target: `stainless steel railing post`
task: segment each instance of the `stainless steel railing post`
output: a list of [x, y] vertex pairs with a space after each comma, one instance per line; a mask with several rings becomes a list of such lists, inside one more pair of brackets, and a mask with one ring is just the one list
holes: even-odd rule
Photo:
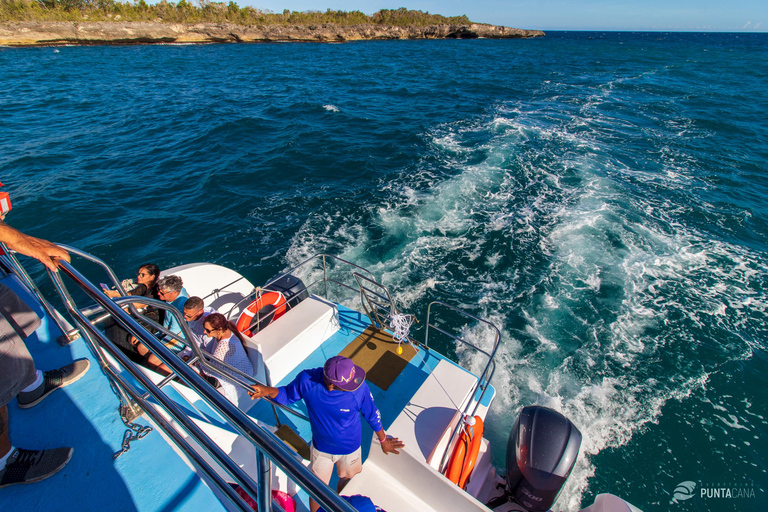
[[271, 465], [264, 453], [257, 449], [257, 476], [259, 495], [258, 504], [259, 510], [271, 510]]
[[0, 242], [0, 250], [5, 253], [10, 263], [10, 266], [13, 271], [36, 296], [42, 305], [47, 314], [55, 323], [66, 339], [64, 340], [59, 340], [59, 344], [66, 345], [77, 338], [80, 334], [74, 329], [70, 330], [67, 326], [63, 324], [62, 320], [57, 314], [54, 309], [40, 291], [25, 269], [20, 263], [13, 252], [9, 249], [5, 243]]

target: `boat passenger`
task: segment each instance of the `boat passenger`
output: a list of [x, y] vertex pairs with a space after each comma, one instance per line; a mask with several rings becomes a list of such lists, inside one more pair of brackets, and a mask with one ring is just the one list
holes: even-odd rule
[[[66, 465], [72, 456], [73, 448], [63, 447], [41, 450], [31, 450], [15, 447], [11, 444], [9, 418], [7, 404], [16, 396], [20, 408], [32, 408], [54, 391], [70, 384], [81, 378], [91, 365], [88, 359], [81, 359], [59, 369], [43, 372], [38, 371], [24, 342], [41, 324], [41, 318], [10, 288], [0, 283], [0, 488], [15, 484], [36, 482], [52, 476]], [[32, 237], [10, 227], [0, 220], [0, 241], [16, 252], [38, 259], [50, 270], [56, 272], [59, 260], [70, 261], [69, 253], [49, 241]]]
[[[303, 371], [287, 386], [273, 387], [254, 385], [249, 393], [251, 399], [267, 397], [287, 406], [301, 399], [305, 401], [309, 417], [312, 435], [310, 470], [327, 485], [330, 481], [335, 464], [339, 477], [337, 488], [339, 493], [352, 477], [362, 470], [361, 440], [362, 430], [359, 414], [363, 416], [374, 431], [384, 453], [399, 454], [398, 448], [404, 447], [404, 443], [398, 439], [386, 436], [381, 420], [381, 416], [365, 379], [365, 371], [346, 357], [336, 356], [327, 360], [323, 368], [316, 368]], [[314, 500], [310, 500], [310, 511], [315, 512], [320, 508]]]
[[[136, 281], [128, 280], [122, 282], [123, 287], [128, 295], [137, 296], [143, 296], [157, 299], [159, 298], [157, 285], [157, 281], [160, 275], [160, 270], [158, 266], [152, 263], [148, 263], [143, 265], [139, 268]], [[143, 315], [159, 323], [159, 311], [155, 308], [147, 308]], [[112, 298], [120, 297], [120, 293], [116, 290], [105, 290], [105, 295]], [[142, 307], [142, 304], [136, 304], [137, 307]]]
[[212, 354], [211, 344], [213, 343], [213, 339], [205, 334], [204, 329], [204, 320], [211, 314], [217, 312], [214, 308], [204, 305], [204, 301], [199, 297], [193, 296], [188, 298], [184, 305], [183, 315], [186, 321], [187, 321], [194, 338], [200, 348]]
[[[250, 376], [253, 376], [253, 366], [247, 355], [242, 335], [232, 323], [227, 320], [225, 316], [219, 313], [211, 313], [204, 321], [204, 333], [213, 339], [213, 343], [206, 348], [200, 347], [215, 358], [220, 360]], [[215, 375], [220, 384], [219, 391], [233, 403], [237, 405], [241, 399], [245, 399], [247, 394], [246, 390], [226, 378]]]
[[[158, 282], [158, 294], [161, 300], [167, 302], [181, 312], [189, 296], [185, 288], [183, 288], [183, 282], [180, 276], [173, 275], [161, 278]], [[175, 334], [180, 334], [182, 330], [181, 326], [175, 315], [171, 314], [167, 311], [163, 324], [166, 329]], [[171, 348], [178, 352], [184, 347]]]
[[[128, 295], [149, 297], [155, 299], [159, 299], [157, 281], [160, 275], [160, 269], [155, 263], [145, 263], [139, 268], [136, 283], [131, 280], [121, 282]], [[127, 331], [114, 320], [110, 320], [103, 326], [106, 336], [135, 362], [141, 362], [144, 354], [139, 354], [137, 347], [138, 343]], [[160, 322], [161, 313], [157, 308], [147, 307], [143, 313], [143, 316], [158, 323]], [[104, 292], [108, 297], [115, 298], [121, 295], [117, 290], [105, 290]], [[135, 306], [140, 308], [145, 306], [136, 302]]]
[[[189, 296], [187, 292], [183, 287], [183, 281], [179, 276], [173, 275], [169, 275], [158, 280], [157, 285], [157, 292], [160, 299], [167, 302], [181, 312], [185, 303]], [[152, 368], [161, 370], [170, 374], [170, 369], [166, 366], [140, 342], [137, 346], [139, 354], [146, 357], [148, 365]], [[182, 334], [182, 328], [175, 315], [168, 311], [166, 311], [165, 317], [163, 325], [167, 330], [175, 334]], [[168, 348], [173, 352], [178, 354], [185, 348], [185, 344], [175, 339], [164, 335], [163, 340]]]

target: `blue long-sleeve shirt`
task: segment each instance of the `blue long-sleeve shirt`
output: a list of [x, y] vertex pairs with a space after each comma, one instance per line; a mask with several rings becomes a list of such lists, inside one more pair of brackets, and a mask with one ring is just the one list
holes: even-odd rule
[[350, 392], [337, 390], [329, 391], [324, 382], [322, 367], [303, 371], [288, 385], [279, 387], [275, 401], [287, 405], [303, 399], [307, 407], [312, 433], [312, 443], [317, 450], [334, 455], [346, 455], [352, 453], [361, 446], [362, 427], [359, 416], [361, 413], [373, 430], [377, 432], [383, 429], [380, 412], [376, 406], [366, 381], [355, 391]]
[[[177, 334], [181, 332], [182, 330], [181, 326], [175, 316], [171, 312], [166, 312], [164, 323], [164, 327], [165, 327], [172, 332]], [[176, 299], [169, 303], [181, 312], [183, 313], [183, 307], [189, 297], [188, 293], [185, 288], [182, 287], [179, 294]]]

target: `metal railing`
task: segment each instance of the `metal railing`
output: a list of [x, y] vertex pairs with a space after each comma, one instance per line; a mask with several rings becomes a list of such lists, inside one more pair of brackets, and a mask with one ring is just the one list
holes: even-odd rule
[[[245, 307], [255, 301], [264, 292], [275, 291], [274, 284], [286, 276], [292, 276], [299, 270], [311, 273], [312, 264], [320, 263], [322, 270], [322, 276], [308, 282], [304, 282], [305, 288], [310, 291], [323, 284], [322, 297], [329, 301], [328, 288], [329, 283], [338, 285], [356, 294], [360, 293], [360, 289], [338, 280], [329, 277], [329, 261], [336, 262], [355, 270], [366, 274], [365, 278], [375, 280], [373, 274], [366, 269], [336, 256], [324, 254], [318, 254], [307, 259], [270, 280], [267, 284], [256, 288], [250, 293], [232, 306], [226, 316], [232, 321], [234, 311], [243, 311]], [[258, 312], [254, 316], [253, 325], [267, 325], [279, 310], [279, 308], [267, 313], [262, 317]]]
[[[197, 363], [207, 375], [224, 378], [239, 387], [248, 390], [252, 384], [263, 384], [253, 377], [201, 350], [197, 343], [190, 342], [193, 336], [188, 324], [179, 310], [165, 302], [149, 297], [128, 295], [123, 288], [115, 273], [105, 262], [94, 256], [71, 246], [60, 245], [71, 253], [99, 266], [109, 277], [122, 296], [112, 300], [117, 304], [126, 306], [135, 318], [141, 318], [141, 321], [166, 338], [172, 339], [189, 347], [195, 356], [185, 363], [189, 366]], [[183, 329], [181, 334], [171, 332], [164, 326], [146, 317], [141, 315], [143, 309], [136, 308], [134, 302], [165, 311], [166, 315], [170, 314], [176, 317], [177, 324]], [[81, 313], [86, 316], [97, 314], [102, 314], [94, 320], [90, 320], [92, 326], [112, 316], [97, 300], [96, 305], [80, 309]], [[308, 417], [294, 409], [270, 400], [273, 409], [278, 408], [307, 422]], [[160, 383], [161, 387], [175, 377], [173, 373]], [[239, 278], [220, 289], [222, 289], [244, 278]], [[275, 411], [275, 416], [279, 427], [281, 422]]]
[[[112, 300], [67, 262], [60, 262], [60, 272], [47, 272], [66, 308], [107, 378], [120, 392], [119, 396], [132, 400], [167, 434], [171, 441], [205, 477], [206, 481], [237, 509], [250, 512], [250, 507], [218, 472], [222, 470], [257, 502], [260, 510], [282, 511], [281, 507], [271, 499], [271, 463], [275, 465], [326, 509], [341, 512], [356, 512], [353, 508], [320, 480], [299, 461], [293, 451], [271, 432], [260, 426], [217, 391], [206, 381], [173, 353], [141, 323], [136, 320], [139, 314], [132, 302], [139, 302], [162, 308], [178, 316], [185, 335], [191, 339], [191, 333], [177, 310], [164, 303], [145, 297], [125, 296]], [[157, 385], [115, 345], [77, 306], [62, 278], [67, 277], [119, 325], [143, 344], [165, 364], [181, 381], [192, 389], [233, 428], [252, 443], [256, 451], [257, 475], [249, 475], [226, 453], [162, 390], [169, 378]], [[107, 265], [91, 255], [70, 247], [62, 246], [72, 253], [98, 263], [106, 270], [119, 290], [123, 291], [116, 277]], [[214, 467], [184, 436], [192, 439], [214, 462]], [[166, 334], [173, 335], [154, 322], [142, 317], [142, 321]], [[43, 302], [44, 298], [35, 286], [29, 289]], [[197, 353], [202, 365], [205, 360], [202, 354]], [[216, 366], [209, 366], [212, 372], [217, 372]]]
[[397, 312], [394, 302], [387, 288], [374, 280], [362, 275], [357, 272], [352, 273], [358, 284], [360, 291], [360, 299], [362, 307], [369, 318], [373, 321], [377, 328], [382, 329], [386, 327], [386, 319], [394, 316]]
[[[496, 370], [495, 355], [502, 337], [499, 329], [493, 324], [455, 307], [438, 301], [434, 301], [428, 305], [427, 314], [424, 346], [428, 348], [430, 329], [434, 329], [444, 335], [485, 355], [489, 359], [477, 382], [469, 395], [469, 399], [462, 412], [462, 417], [474, 416], [490, 384], [491, 379]], [[433, 306], [445, 307], [457, 315], [465, 317], [492, 328], [494, 335], [491, 353], [464, 339], [456, 336], [433, 323], [431, 315]], [[451, 447], [458, 436], [464, 423], [460, 420], [454, 428], [448, 441], [447, 448], [442, 457], [438, 470], [442, 472], [447, 461]], [[480, 390], [480, 395], [476, 397], [478, 390]]]
[[311, 290], [316, 286], [322, 284], [323, 286], [323, 291], [322, 295], [326, 300], [330, 300], [328, 293], [328, 283], [335, 284], [349, 290], [354, 294], [358, 294], [360, 290], [344, 282], [333, 278], [329, 278], [329, 260], [332, 262], [337, 262], [350, 268], [364, 273], [375, 281], [374, 275], [365, 268], [333, 255], [322, 254], [318, 254], [309, 258], [280, 274], [269, 282], [263, 288], [267, 289], [277, 281], [288, 275], [293, 275], [300, 270], [304, 270], [313, 263], [319, 261], [322, 266], [322, 277], [318, 277], [313, 281], [305, 282], [306, 289]]
[[5, 243], [0, 242], [0, 255], [6, 259], [5, 266], [19, 278], [38, 298], [47, 315], [54, 321], [59, 329], [63, 334], [61, 339], [57, 340], [60, 345], [67, 345], [79, 337], [79, 332], [65, 324], [47, 300], [42, 294], [24, 267], [20, 264], [13, 251], [10, 250]]

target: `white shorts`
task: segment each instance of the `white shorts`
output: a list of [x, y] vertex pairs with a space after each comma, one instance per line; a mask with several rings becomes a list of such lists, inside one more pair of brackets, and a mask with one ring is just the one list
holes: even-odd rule
[[341, 479], [350, 479], [354, 476], [362, 471], [362, 462], [361, 447], [351, 454], [345, 455], [334, 455], [316, 450], [312, 444], [311, 447], [310, 470], [319, 478], [328, 485], [332, 475], [334, 465], [336, 465], [338, 474]]

